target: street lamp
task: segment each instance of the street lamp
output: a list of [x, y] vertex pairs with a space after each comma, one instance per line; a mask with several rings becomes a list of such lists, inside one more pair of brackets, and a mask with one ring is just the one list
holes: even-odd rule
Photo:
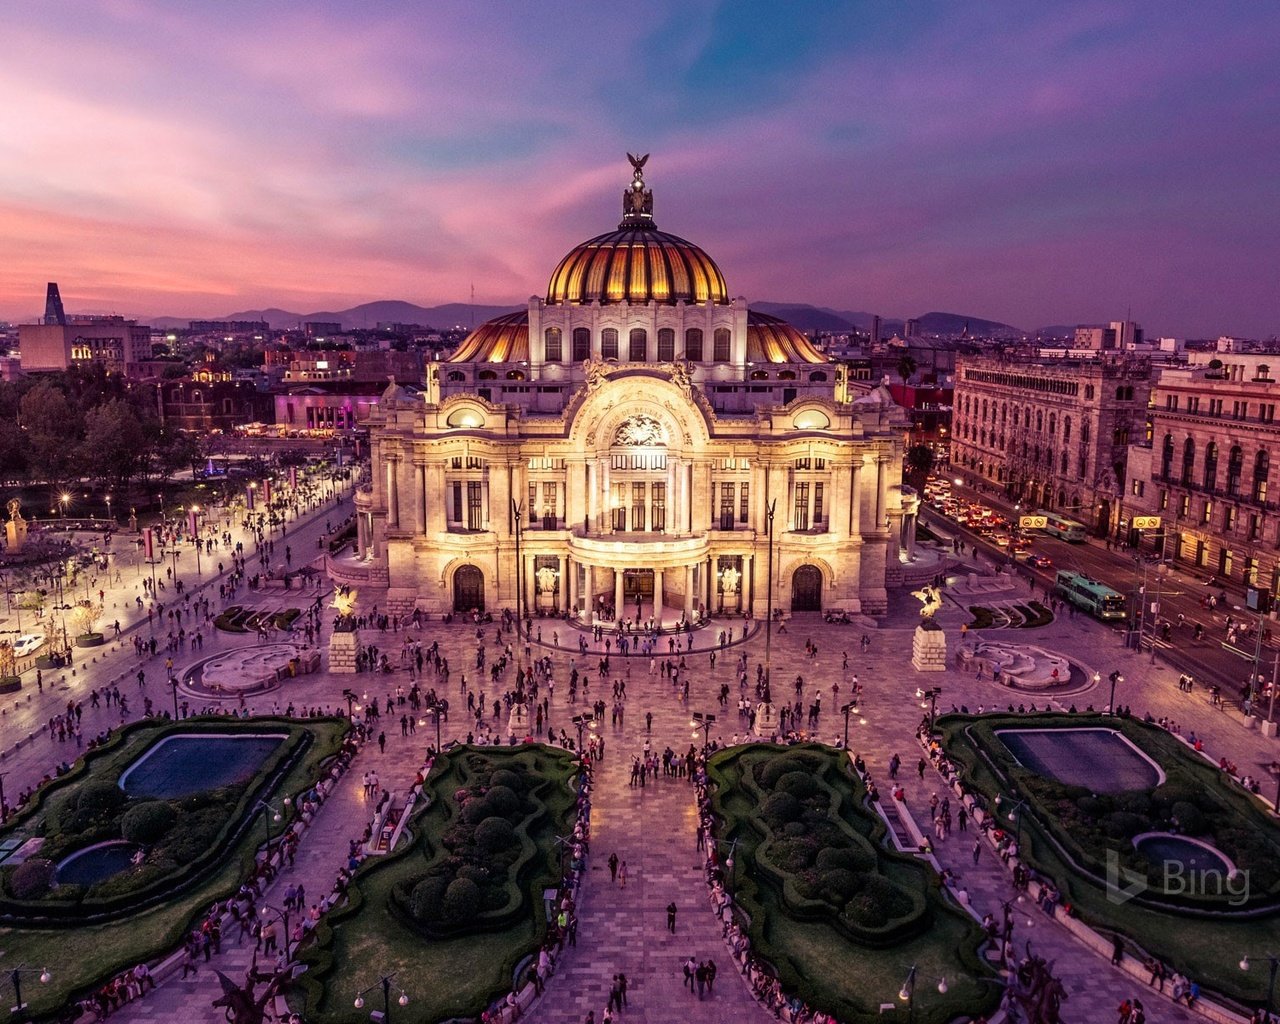
[[515, 525], [516, 569], [516, 575], [517, 593], [516, 597], [517, 639], [520, 635], [520, 626], [524, 618], [523, 606], [524, 602], [523, 563], [521, 555], [521, 522], [523, 514], [523, 501], [518, 502], [514, 497], [511, 501], [511, 507]]
[[61, 510], [61, 515], [63, 519], [65, 519], [67, 506], [71, 499], [69, 493], [63, 492], [59, 498], [59, 503]]
[[168, 681], [171, 688], [173, 700], [173, 718], [175, 722], [179, 720], [178, 690], [179, 684], [179, 680], [177, 676], [171, 675]]
[[[1273, 1002], [1277, 971], [1280, 966], [1280, 957], [1267, 952], [1264, 956], [1269, 965], [1269, 981], [1266, 1007], [1269, 1015], [1273, 1012]], [[1247, 972], [1250, 968], [1250, 958], [1245, 954], [1239, 962], [1239, 969]]]
[[857, 710], [857, 705], [856, 700], [845, 704], [840, 709], [844, 716], [845, 727], [844, 728], [844, 749], [847, 751], [849, 747], [849, 722], [851, 713]]
[[199, 534], [199, 517], [200, 509], [198, 505], [193, 504], [190, 509], [193, 539], [197, 556], [197, 575], [202, 575], [201, 560], [201, 542]]
[[693, 712], [692, 715], [691, 725], [696, 729], [701, 728], [704, 734], [704, 753], [708, 745], [710, 729], [716, 721], [716, 715], [711, 713]]
[[[364, 995], [380, 987], [383, 995], [383, 1008], [382, 1021], [386, 1024], [390, 1019], [390, 995], [396, 971], [381, 977], [379, 981], [357, 993], [353, 1004], [356, 1009], [363, 1009], [365, 1005]], [[400, 1007], [406, 1007], [409, 1003], [409, 999], [404, 990], [400, 988], [400, 992], [397, 1002]]]
[[579, 757], [582, 757], [583, 747], [583, 731], [588, 723], [587, 716], [580, 714], [572, 717], [571, 721], [576, 726], [578, 735], [578, 743], [577, 752]]
[[0, 772], [0, 824], [7, 820], [8, 812], [8, 808], [4, 798], [3, 781], [9, 772]]
[[353, 705], [358, 699], [352, 690], [348, 689], [342, 690], [342, 697], [346, 700], [348, 708], [348, 718], [351, 719], [353, 712]]
[[115, 520], [112, 514], [112, 496], [108, 493], [105, 497], [105, 501], [107, 508], [109, 521], [114, 525]]
[[1113, 716], [1115, 715], [1114, 697], [1117, 684], [1123, 683], [1125, 677], [1118, 670], [1114, 670], [1109, 676], [1110, 684], [1110, 693], [1108, 705], [1108, 713]]
[[290, 922], [288, 910], [278, 908], [270, 904], [263, 903], [260, 908], [260, 916], [265, 920], [269, 920], [272, 914], [282, 922], [284, 933], [283, 949], [287, 962], [290, 954]]
[[906, 978], [898, 994], [899, 999], [906, 1003], [908, 1012], [908, 1020], [913, 1020], [914, 1005], [914, 989], [917, 973], [917, 969], [916, 965], [912, 965]]
[[437, 699], [426, 706], [426, 710], [432, 714], [435, 720], [436, 736], [436, 750], [438, 754], [442, 751], [441, 736], [441, 719], [445, 711], [445, 703]]
[[[928, 689], [918, 688], [916, 692], [917, 697], [928, 701], [929, 713], [929, 723], [930, 733], [934, 729], [936, 721], [936, 712], [937, 700], [942, 691], [940, 687], [936, 687]], [[920, 706], [922, 709], [926, 706], [922, 702]]]
[[19, 1015], [25, 1008], [21, 994], [21, 975], [26, 974], [38, 975], [41, 984], [48, 984], [53, 978], [47, 968], [37, 971], [24, 965], [20, 965], [9, 970], [9, 975], [15, 991], [15, 1005], [12, 1012]]
[[766, 510], [767, 520], [767, 537], [768, 547], [767, 570], [766, 633], [765, 662], [765, 682], [767, 686], [771, 681], [771, 644], [773, 609], [773, 554], [774, 522], [777, 499], [773, 498], [769, 503]]
[[263, 814], [264, 828], [266, 836], [266, 855], [270, 857], [270, 848], [272, 840], [271, 822], [282, 823], [285, 811], [291, 804], [291, 798], [285, 797], [282, 802], [283, 807], [277, 807], [264, 800], [257, 800], [254, 806], [254, 810], [262, 810]]

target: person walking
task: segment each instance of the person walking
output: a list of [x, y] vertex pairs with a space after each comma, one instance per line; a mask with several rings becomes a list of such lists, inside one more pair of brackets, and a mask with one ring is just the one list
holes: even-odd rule
[[611, 875], [611, 881], [616, 883], [618, 874], [619, 864], [619, 859], [615, 851], [608, 859], [608, 864]]
[[981, 837], [976, 838], [972, 849], [972, 859], [974, 866], [977, 866], [979, 862], [981, 853]]
[[667, 915], [667, 928], [673, 935], [676, 931], [676, 917], [678, 908], [674, 901], [666, 907]]
[[619, 866], [619, 879], [621, 887], [625, 889], [628, 875], [627, 863], [624, 859]]

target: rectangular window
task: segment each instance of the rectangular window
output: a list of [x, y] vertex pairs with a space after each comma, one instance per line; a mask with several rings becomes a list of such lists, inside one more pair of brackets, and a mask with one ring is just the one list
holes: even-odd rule
[[824, 484], [818, 481], [814, 486], [813, 521], [817, 524], [821, 524], [824, 520], [823, 497]]
[[1205, 500], [1202, 515], [1202, 522], [1207, 525], [1211, 522], [1213, 507], [1213, 502], [1210, 500]]
[[1224, 510], [1224, 529], [1230, 531], [1234, 529], [1236, 525], [1237, 515], [1237, 509], [1232, 506], [1227, 506]]
[[1249, 540], [1258, 540], [1261, 536], [1261, 517], [1258, 513], [1253, 513], [1250, 518], [1249, 535]]
[[461, 482], [454, 482], [452, 485], [452, 509], [450, 518], [452, 522], [461, 523], [463, 516], [462, 493], [462, 486]]
[[559, 328], [551, 327], [544, 332], [544, 356], [546, 362], [562, 362], [562, 333]]
[[644, 482], [635, 481], [631, 485], [631, 530], [638, 532], [644, 532], [646, 520], [645, 509], [645, 492], [646, 486]]
[[744, 524], [749, 523], [750, 513], [749, 490], [749, 483], [744, 482], [739, 485], [739, 521]]
[[627, 525], [626, 492], [624, 483], [614, 483], [612, 487], [612, 496], [611, 500], [612, 512], [612, 528], [616, 531], [626, 531]]
[[616, 329], [608, 328], [601, 331], [601, 353], [603, 359], [617, 359], [619, 354], [618, 341], [618, 333]]
[[725, 328], [719, 328], [714, 331], [713, 338], [713, 360], [719, 362], [728, 362], [731, 357], [731, 332]]
[[590, 330], [586, 328], [574, 328], [572, 336], [572, 354], [574, 362], [581, 362], [590, 358]]
[[1159, 498], [1159, 510], [1164, 511], [1168, 509], [1168, 500], [1169, 494], [1167, 490], [1161, 490]]
[[467, 481], [467, 529], [480, 531], [484, 528], [482, 506], [482, 481]]
[[794, 529], [798, 531], [804, 531], [809, 529], [809, 483], [795, 483], [794, 492]]
[[526, 523], [531, 526], [538, 513], [537, 492], [537, 483], [531, 480], [528, 485], [528, 499], [526, 507]]
[[657, 360], [663, 362], [671, 362], [675, 359], [674, 338], [674, 329], [663, 328], [658, 330], [657, 351]]
[[686, 330], [685, 343], [685, 355], [687, 360], [700, 363], [703, 359], [703, 332], [696, 328]]
[[1190, 495], [1183, 495], [1180, 497], [1179, 508], [1179, 516], [1185, 516], [1189, 515], [1190, 507]]
[[661, 531], [665, 530], [665, 509], [666, 487], [665, 483], [654, 483], [651, 488], [651, 508], [652, 530]]
[[542, 509], [543, 525], [545, 529], [554, 529], [558, 516], [558, 485], [554, 482], [544, 482], [543, 487], [543, 504]]
[[630, 331], [629, 340], [629, 360], [642, 362], [647, 360], [647, 332], [642, 328], [634, 328]]
[[734, 526], [734, 484], [730, 482], [723, 482], [720, 486], [719, 528], [723, 530], [732, 530]]

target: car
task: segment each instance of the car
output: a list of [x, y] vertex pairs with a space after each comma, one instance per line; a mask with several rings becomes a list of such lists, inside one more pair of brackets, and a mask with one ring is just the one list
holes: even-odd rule
[[17, 659], [29, 656], [39, 649], [45, 642], [45, 635], [27, 634], [18, 637], [13, 646], [14, 655]]
[[1050, 558], [1046, 556], [1033, 553], [1029, 553], [1025, 560], [1026, 564], [1034, 568], [1049, 568], [1053, 564]]

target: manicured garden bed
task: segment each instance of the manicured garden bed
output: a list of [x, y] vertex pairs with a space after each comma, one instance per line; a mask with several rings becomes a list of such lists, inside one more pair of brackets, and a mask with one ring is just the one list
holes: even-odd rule
[[[36, 1015], [50, 1014], [122, 969], [175, 946], [194, 917], [234, 891], [250, 869], [264, 835], [252, 813], [252, 802], [272, 792], [299, 792], [319, 777], [322, 763], [337, 752], [347, 726], [344, 721], [271, 719], [242, 722], [218, 718], [169, 723], [153, 720], [129, 725], [75, 764], [69, 773], [49, 784], [0, 833], [5, 838], [44, 837], [44, 845], [27, 866], [0, 867], [0, 923], [6, 930], [6, 947], [50, 969], [54, 981], [26, 991]], [[265, 731], [286, 735], [279, 748], [247, 782], [173, 801], [128, 798], [116, 783], [123, 771], [162, 738], [173, 733]], [[145, 852], [143, 863], [93, 885], [44, 885], [48, 874], [38, 866], [102, 841], [134, 838]]]
[[559, 883], [559, 850], [553, 838], [572, 830], [575, 794], [571, 784], [576, 771], [568, 753], [540, 744], [506, 748], [460, 747], [438, 759], [423, 790], [431, 796], [409, 822], [409, 835], [392, 854], [366, 862], [349, 887], [350, 902], [324, 919], [317, 932], [318, 944], [303, 956], [311, 967], [302, 978], [309, 1022], [349, 1021], [352, 995], [377, 980], [377, 973], [395, 971], [413, 1000], [413, 1019], [432, 1021], [479, 1014], [496, 997], [511, 989], [516, 966], [543, 942], [547, 926], [542, 891]]
[[220, 630], [225, 632], [242, 633], [256, 632], [260, 625], [267, 625], [280, 630], [288, 630], [301, 613], [300, 608], [290, 608], [277, 612], [263, 612], [238, 606], [231, 606], [215, 617], [214, 624]]
[[[1280, 829], [1264, 806], [1220, 770], [1163, 729], [1129, 719], [1078, 715], [947, 716], [939, 720], [945, 752], [960, 768], [967, 785], [980, 792], [991, 809], [998, 793], [1006, 809], [1015, 800], [1026, 800], [1030, 812], [1020, 819], [1021, 854], [1030, 866], [1053, 880], [1073, 913], [1100, 929], [1124, 933], [1139, 947], [1208, 987], [1229, 996], [1256, 1002], [1266, 994], [1266, 970], [1242, 972], [1237, 965], [1243, 954], [1280, 945]], [[1153, 787], [1109, 790], [1101, 776], [1094, 785], [1071, 785], [1020, 763], [999, 735], [1001, 730], [1114, 730], [1159, 766], [1165, 778]], [[1207, 869], [1194, 872], [1148, 860], [1134, 847], [1134, 837], [1150, 833], [1172, 833], [1209, 844], [1234, 863], [1239, 875]]]
[[[853, 773], [845, 753], [814, 744], [788, 748], [760, 745], [738, 746], [712, 756], [708, 766], [718, 838], [734, 850], [734, 867], [727, 887], [750, 921], [748, 930], [754, 953], [774, 966], [786, 992], [847, 1022], [877, 1021], [881, 1003], [894, 1002], [910, 967], [916, 965], [915, 1020], [941, 1023], [963, 1013], [976, 1014], [994, 1008], [995, 989], [974, 979], [992, 976], [978, 954], [984, 937], [977, 923], [945, 896], [938, 877], [924, 861], [885, 848], [886, 830], [880, 818], [865, 805], [866, 789]], [[938, 981], [946, 977], [947, 993], [938, 993]]]

